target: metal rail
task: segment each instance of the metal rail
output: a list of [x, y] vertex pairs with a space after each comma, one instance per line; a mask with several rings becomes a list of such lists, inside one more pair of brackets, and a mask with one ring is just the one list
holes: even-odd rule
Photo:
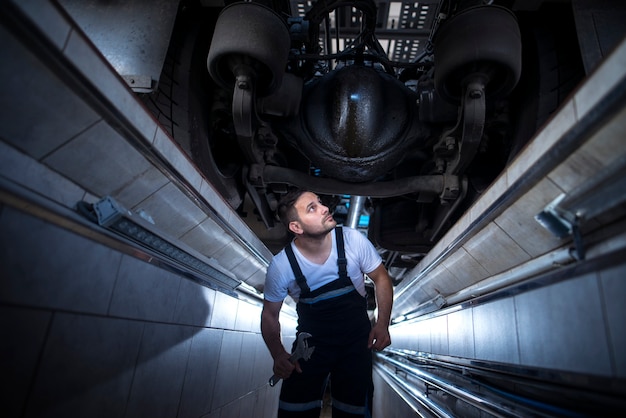
[[[435, 362], [429, 363], [427, 359], [420, 359], [421, 365], [417, 365], [411, 354], [398, 350], [387, 349], [382, 353], [377, 353], [375, 369], [394, 390], [401, 388], [403, 392], [402, 396], [410, 395], [414, 401], [422, 405], [426, 412], [438, 417], [458, 416], [450, 405], [457, 404], [437, 394], [439, 391], [474, 407], [483, 412], [495, 417], [552, 417], [556, 416], [565, 417], [583, 417], [587, 415], [499, 389], [462, 373], [455, 373], [439, 365]], [[415, 412], [423, 416], [421, 412]]]
[[390, 372], [389, 370], [378, 364], [374, 364], [374, 369], [381, 377], [412, 410], [419, 416], [425, 418], [429, 417], [446, 418], [452, 418], [453, 416], [417, 388], [408, 383], [396, 374]]

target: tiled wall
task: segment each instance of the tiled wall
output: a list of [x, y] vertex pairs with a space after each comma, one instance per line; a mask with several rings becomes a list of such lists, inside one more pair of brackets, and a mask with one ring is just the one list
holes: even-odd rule
[[77, 27], [52, 1], [6, 1], [6, 10], [10, 11], [0, 25], [0, 175], [71, 209], [80, 199], [92, 203], [108, 196], [114, 198], [121, 206], [136, 213], [144, 212], [150, 216], [159, 230], [201, 253], [237, 275], [237, 280], [257, 288], [263, 284], [265, 268], [273, 255], [218, 193], [181, 149], [168, 135]]
[[273, 365], [259, 330], [260, 304], [213, 290], [131, 256], [116, 251], [7, 205], [0, 208], [0, 329], [2, 400], [2, 417], [267, 417], [276, 412], [279, 388], [267, 385]]
[[618, 265], [582, 274], [545, 286], [533, 288], [515, 295], [458, 310], [451, 308], [421, 319], [391, 326], [393, 348], [418, 351], [440, 355], [505, 363], [517, 366], [546, 369], [621, 379], [626, 378], [626, 306], [623, 299], [626, 294], [626, 263], [622, 260]]
[[[267, 417], [276, 411], [279, 388], [267, 385], [273, 366], [259, 331], [260, 300], [219, 292], [119, 251], [63, 228], [64, 216], [41, 217], [32, 201], [15, 202], [24, 195], [68, 213], [80, 201], [94, 202], [109, 194], [128, 210], [146, 212], [155, 220], [156, 228], [192, 247], [251, 286], [262, 282], [269, 253], [177, 147], [67, 17], [50, 1], [15, 1], [4, 4], [8, 13], [0, 26], [0, 122], [0, 347], [1, 415], [5, 417]], [[293, 334], [293, 319], [283, 320], [285, 335]], [[248, 251], [238, 240], [256, 248], [256, 253]], [[154, 163], [167, 160], [168, 170]]]
[[[626, 308], [624, 304], [626, 267], [624, 204], [597, 216], [587, 214], [613, 200], [619, 200], [624, 193], [612, 189], [611, 177], [605, 176], [617, 167], [624, 171], [626, 114], [623, 97], [626, 40], [588, 78], [500, 176], [408, 275], [413, 277], [397, 286], [393, 317], [400, 320], [413, 314], [412, 319], [392, 326], [393, 348], [468, 359], [502, 363], [511, 367], [577, 374], [613, 379], [620, 388], [626, 375]], [[541, 226], [534, 217], [563, 193], [570, 198], [591, 189], [599, 194], [577, 208], [577, 216], [581, 216], [582, 242], [586, 253], [584, 261], [574, 256], [576, 245], [572, 238], [560, 239]], [[448, 307], [437, 312], [428, 301], [438, 301]]]

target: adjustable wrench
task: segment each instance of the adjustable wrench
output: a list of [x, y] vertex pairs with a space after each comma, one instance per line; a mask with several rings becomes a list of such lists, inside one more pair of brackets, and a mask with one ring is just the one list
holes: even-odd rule
[[[311, 355], [315, 348], [316, 347], [308, 347], [308, 342], [305, 340], [311, 336], [311, 334], [305, 332], [301, 332], [297, 338], [297, 342], [296, 347], [289, 359], [292, 364], [301, 359], [306, 360], [310, 359]], [[269, 383], [272, 387], [282, 379], [274, 374], [269, 380]]]

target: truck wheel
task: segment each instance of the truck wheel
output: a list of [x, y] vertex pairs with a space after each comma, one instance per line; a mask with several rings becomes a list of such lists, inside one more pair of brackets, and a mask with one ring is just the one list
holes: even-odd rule
[[182, 2], [180, 8], [157, 89], [152, 94], [141, 94], [140, 98], [162, 126], [189, 156], [206, 178], [231, 207], [238, 209], [242, 203], [245, 190], [241, 179], [242, 173], [242, 157], [235, 137], [232, 136], [232, 121], [229, 117], [231, 97], [224, 97], [211, 78], [206, 67], [206, 61], [209, 50], [209, 44], [218, 15], [216, 9], [199, 7]]

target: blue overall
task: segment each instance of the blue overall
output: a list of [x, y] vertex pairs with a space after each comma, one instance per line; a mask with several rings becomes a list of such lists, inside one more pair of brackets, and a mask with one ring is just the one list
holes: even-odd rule
[[367, 312], [366, 300], [354, 287], [347, 273], [347, 261], [345, 257], [342, 228], [338, 226], [336, 230], [339, 278], [311, 292], [295, 258], [290, 244], [285, 249], [297, 282], [301, 289], [301, 294], [296, 308], [298, 313], [298, 332], [309, 332], [312, 336], [307, 341], [310, 347], [315, 345], [315, 349], [309, 361], [299, 360], [303, 373], [294, 371], [290, 377], [283, 381], [280, 398], [278, 417], [319, 417], [326, 386], [329, 381], [332, 398], [332, 418], [345, 417], [371, 417], [371, 396], [373, 391], [372, 376], [372, 355], [367, 346], [371, 325]]

